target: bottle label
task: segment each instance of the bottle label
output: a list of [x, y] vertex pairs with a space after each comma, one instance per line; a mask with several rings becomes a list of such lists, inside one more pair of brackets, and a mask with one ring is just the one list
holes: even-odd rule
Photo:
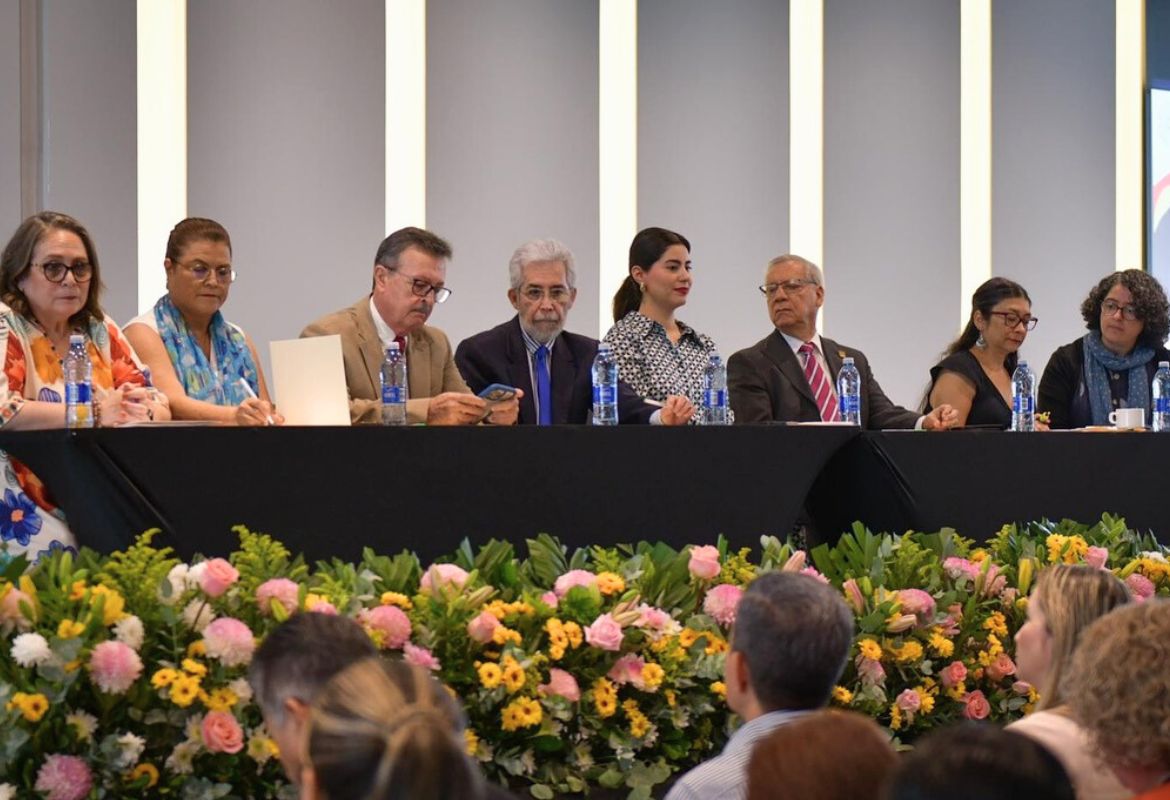
[[382, 402], [385, 404], [399, 404], [405, 402], [404, 392], [402, 388], [396, 386], [384, 385], [382, 389]]
[[722, 389], [714, 390], [706, 390], [705, 399], [707, 408], [723, 408], [727, 406], [728, 400], [726, 390]]
[[1166, 396], [1155, 399], [1154, 409], [1155, 413], [1162, 414], [1170, 414], [1170, 396]]
[[616, 403], [616, 387], [612, 386], [595, 385], [593, 387], [593, 402], [594, 406], [605, 405], [611, 405]]
[[76, 383], [67, 383], [65, 387], [66, 403], [75, 405], [82, 404], [90, 404], [92, 395], [90, 383], [85, 382], [80, 382]]
[[1020, 394], [1015, 396], [1014, 401], [1014, 412], [1019, 415], [1029, 415], [1033, 413], [1033, 399], [1031, 395]]
[[860, 414], [860, 398], [855, 395], [842, 394], [839, 399], [840, 410], [842, 415], [853, 414]]

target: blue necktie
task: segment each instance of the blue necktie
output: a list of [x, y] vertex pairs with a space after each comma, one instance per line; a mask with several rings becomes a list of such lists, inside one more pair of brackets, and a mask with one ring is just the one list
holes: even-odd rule
[[551, 380], [548, 365], [548, 357], [549, 351], [547, 346], [540, 345], [535, 352], [535, 366], [538, 412], [538, 424], [543, 426], [552, 425]]

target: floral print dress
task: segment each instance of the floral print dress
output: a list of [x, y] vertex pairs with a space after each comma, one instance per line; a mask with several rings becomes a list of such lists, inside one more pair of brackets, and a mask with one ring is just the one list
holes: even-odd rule
[[[61, 359], [50, 341], [37, 326], [0, 302], [0, 350], [4, 355], [4, 366], [0, 374], [0, 427], [18, 415], [27, 400], [62, 403], [62, 427], [64, 423], [64, 378]], [[47, 487], [21, 462], [0, 450], [0, 537], [10, 556], [25, 552], [35, 560], [56, 549], [76, 549], [76, 541]], [[146, 386], [146, 380], [134, 351], [114, 322], [108, 317], [101, 321], [91, 320], [85, 330], [95, 391], [125, 386]]]

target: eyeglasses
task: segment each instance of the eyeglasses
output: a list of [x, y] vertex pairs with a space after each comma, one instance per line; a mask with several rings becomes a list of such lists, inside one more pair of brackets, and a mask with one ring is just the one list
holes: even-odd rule
[[521, 294], [528, 300], [532, 302], [539, 302], [547, 295], [552, 302], [557, 303], [563, 303], [568, 301], [571, 296], [571, 290], [562, 286], [555, 286], [548, 289], [547, 291], [541, 287], [530, 286], [521, 290]]
[[1137, 308], [1133, 305], [1122, 305], [1111, 299], [1107, 299], [1102, 302], [1101, 309], [1105, 316], [1111, 317], [1115, 315], [1120, 311], [1124, 319], [1130, 321], [1134, 321], [1138, 319], [1138, 313]]
[[758, 286], [759, 291], [767, 296], [775, 294], [778, 289], [783, 289], [786, 295], [794, 293], [801, 290], [804, 286], [816, 284], [814, 281], [808, 279], [798, 280], [794, 279], [778, 283], [771, 283]]
[[1030, 331], [1035, 329], [1038, 323], [1038, 318], [1034, 317], [1022, 317], [1014, 312], [993, 311], [989, 314], [1003, 317], [1004, 324], [1011, 330], [1023, 323], [1026, 331]]
[[451, 290], [443, 286], [438, 286], [406, 274], [395, 271], [411, 282], [411, 289], [413, 294], [418, 297], [424, 298], [433, 291], [436, 304], [444, 303], [452, 294]]
[[54, 283], [60, 283], [64, 280], [66, 272], [71, 272], [76, 283], [85, 283], [92, 279], [93, 273], [93, 265], [86, 261], [76, 261], [71, 266], [59, 261], [49, 261], [40, 263], [34, 263], [29, 266], [39, 267], [47, 280]]
[[213, 268], [201, 262], [197, 261], [192, 264], [179, 264], [186, 270], [199, 282], [206, 282], [213, 272], [219, 284], [230, 284], [235, 280], [236, 276], [234, 269], [230, 266], [225, 265]]

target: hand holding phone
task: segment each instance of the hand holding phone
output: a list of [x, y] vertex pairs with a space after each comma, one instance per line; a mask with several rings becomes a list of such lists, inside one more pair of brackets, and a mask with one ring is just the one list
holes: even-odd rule
[[496, 383], [487, 387], [478, 393], [479, 397], [485, 400], [491, 405], [493, 405], [513, 399], [517, 394], [517, 390], [513, 387], [502, 384]]

